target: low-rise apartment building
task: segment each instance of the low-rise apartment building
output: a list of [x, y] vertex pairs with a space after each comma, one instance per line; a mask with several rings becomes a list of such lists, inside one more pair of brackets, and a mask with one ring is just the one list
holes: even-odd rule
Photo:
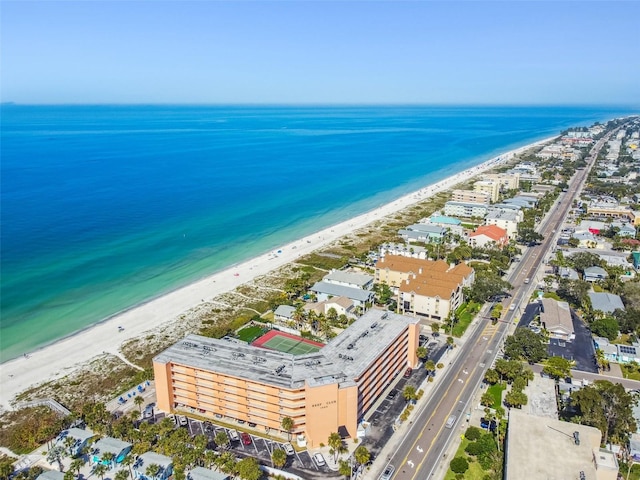
[[[344, 331], [315, 353], [295, 355], [250, 345], [196, 335], [189, 335], [157, 356], [153, 360], [158, 409], [165, 411], [193, 411], [204, 417], [224, 416], [225, 421], [238, 420], [252, 422], [265, 431], [304, 435], [311, 448], [326, 442], [331, 432], [344, 432], [352, 438], [356, 438], [358, 422], [371, 409], [390, 383], [408, 367], [415, 367], [419, 361], [416, 355], [420, 329], [418, 319], [380, 310], [370, 310]], [[283, 432], [282, 420], [285, 416], [294, 420], [291, 432]]]
[[444, 215], [466, 218], [472, 218], [474, 217], [481, 218], [485, 216], [489, 208], [489, 204], [487, 203], [463, 202], [449, 201], [445, 203], [444, 210]]
[[475, 182], [473, 187], [475, 192], [480, 193], [485, 193], [489, 196], [490, 202], [494, 203], [498, 201], [499, 196], [500, 192], [500, 184], [491, 180], [481, 180]]
[[451, 196], [451, 201], [462, 202], [485, 203], [489, 203], [497, 200], [497, 196], [494, 201], [490, 193], [484, 191], [466, 190], [457, 189], [452, 191]]

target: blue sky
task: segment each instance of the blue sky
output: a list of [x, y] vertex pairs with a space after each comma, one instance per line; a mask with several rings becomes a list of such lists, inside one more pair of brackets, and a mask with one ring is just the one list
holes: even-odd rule
[[57, 1], [1, 0], [1, 98], [3, 102], [34, 103], [292, 103], [567, 104], [640, 104], [640, 71], [638, 29], [640, 2], [524, 1], [407, 2], [215, 1]]

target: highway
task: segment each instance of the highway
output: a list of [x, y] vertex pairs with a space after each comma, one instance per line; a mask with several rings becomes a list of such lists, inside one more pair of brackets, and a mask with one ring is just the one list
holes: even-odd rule
[[[598, 153], [615, 130], [597, 142], [586, 159], [587, 167], [577, 171], [569, 184], [568, 191], [560, 196], [537, 230], [544, 238], [541, 244], [528, 248], [507, 279], [513, 286], [513, 296], [503, 302], [506, 314], [503, 320], [494, 325], [486, 319], [489, 305], [483, 307], [470, 327], [470, 334], [453, 361], [440, 374], [444, 376], [430, 396], [426, 404], [417, 409], [417, 413], [405, 437], [396, 450], [389, 456], [388, 463], [395, 466], [394, 480], [422, 480], [434, 478], [440, 461], [450, 461], [442, 456], [454, 435], [460, 435], [466, 427], [467, 417], [471, 407], [470, 403], [487, 369], [492, 365], [506, 335], [517, 320], [521, 307], [526, 306], [535, 282], [536, 271], [555, 244], [555, 233], [560, 227], [574, 199], [580, 191]], [[445, 424], [451, 416], [455, 416], [454, 428], [447, 428]], [[443, 363], [447, 363], [447, 356], [454, 357], [450, 352], [442, 359]], [[509, 309], [512, 304], [517, 307], [513, 310]], [[523, 283], [527, 278], [531, 279], [529, 283]]]

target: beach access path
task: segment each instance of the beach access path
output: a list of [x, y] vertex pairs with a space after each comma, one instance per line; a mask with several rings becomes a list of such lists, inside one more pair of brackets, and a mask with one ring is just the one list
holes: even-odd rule
[[278, 249], [231, 267], [133, 308], [95, 325], [40, 349], [2, 364], [0, 370], [0, 409], [10, 409], [12, 401], [20, 392], [39, 384], [68, 375], [97, 356], [106, 353], [118, 355], [120, 346], [126, 341], [144, 337], [146, 332], [170, 322], [178, 321], [177, 317], [200, 304], [210, 301], [221, 294], [232, 290], [258, 276], [264, 275], [303, 256], [328, 245], [342, 237], [399, 211], [413, 204], [424, 201], [433, 196], [511, 159], [515, 155], [553, 140], [554, 136], [507, 152], [436, 183], [409, 194], [373, 210], [290, 243]]

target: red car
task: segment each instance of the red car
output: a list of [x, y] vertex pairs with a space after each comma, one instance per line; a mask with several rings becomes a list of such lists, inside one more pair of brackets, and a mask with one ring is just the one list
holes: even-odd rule
[[405, 379], [406, 378], [409, 378], [412, 374], [412, 370], [411, 368], [407, 368], [404, 374]]
[[250, 445], [252, 442], [251, 436], [247, 433], [246, 432], [242, 432], [241, 435], [241, 439], [243, 444], [246, 445]]

